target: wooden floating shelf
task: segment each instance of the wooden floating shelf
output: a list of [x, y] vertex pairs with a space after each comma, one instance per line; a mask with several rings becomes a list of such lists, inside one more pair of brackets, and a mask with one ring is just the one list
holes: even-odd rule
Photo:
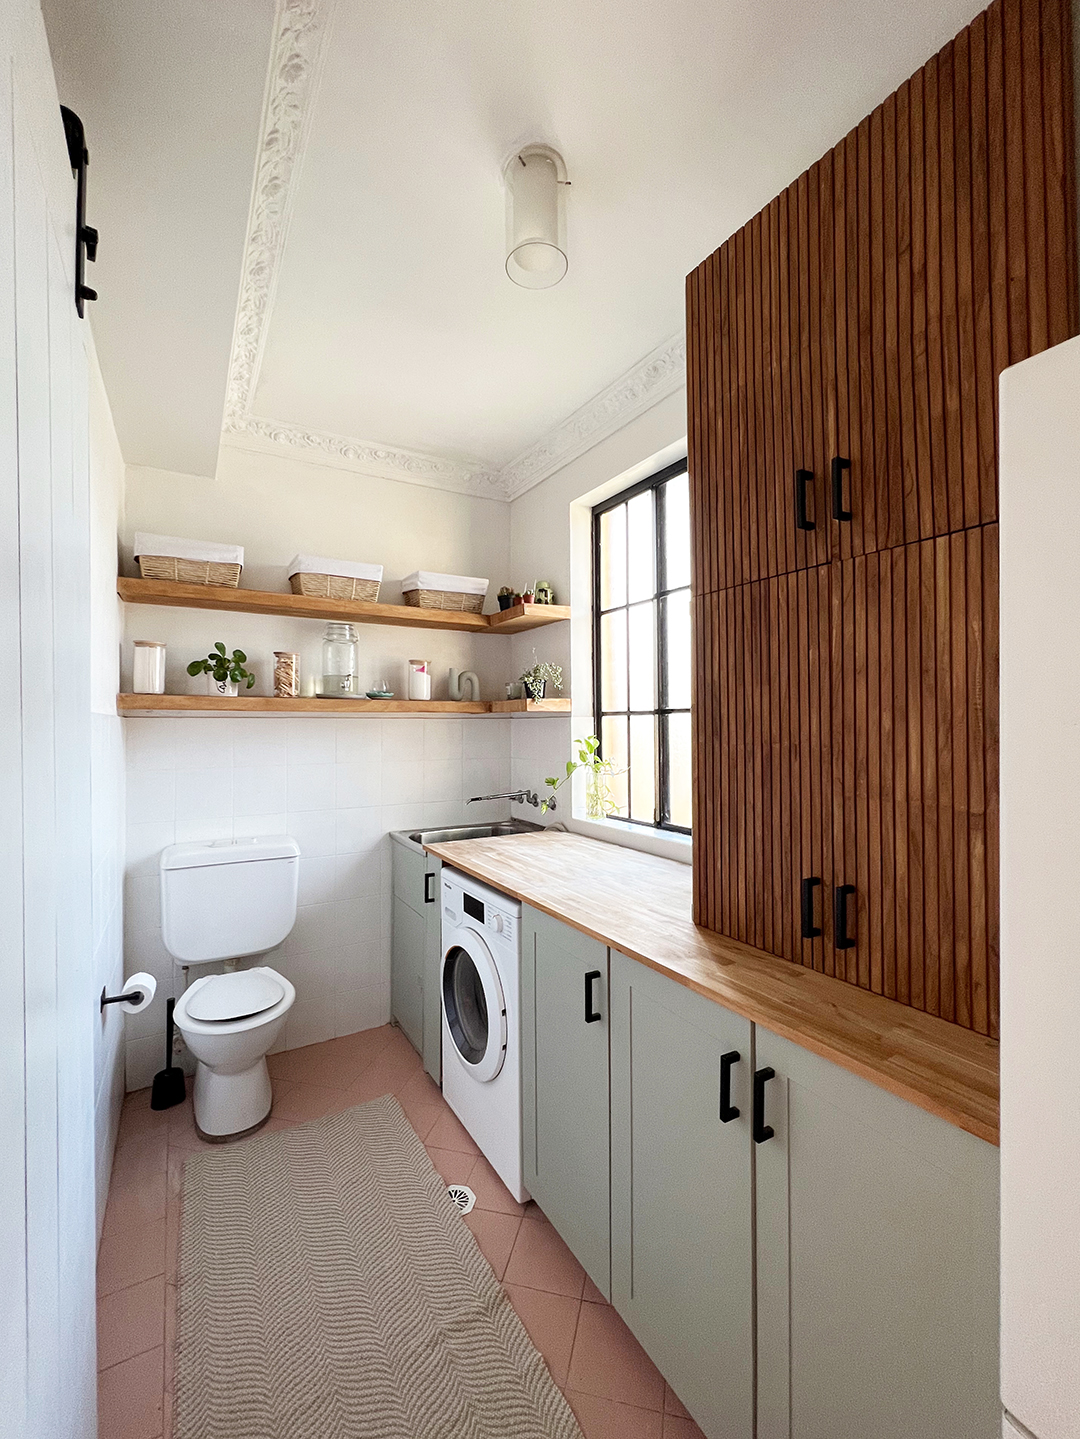
[[117, 592], [121, 599], [131, 603], [357, 623], [455, 631], [479, 634], [514, 634], [570, 619], [569, 606], [543, 605], [522, 605], [487, 615], [411, 607], [407, 605], [347, 601], [249, 589], [187, 584], [122, 576], [117, 578]]
[[157, 695], [122, 693], [117, 696], [117, 710], [120, 715], [148, 717], [161, 716], [242, 714], [288, 715], [293, 714], [359, 715], [382, 714], [455, 714], [483, 715], [495, 713], [534, 714], [570, 713], [570, 699], [537, 701], [428, 701], [348, 699], [325, 699], [314, 697], [281, 698], [246, 695], [231, 697], [200, 695]]

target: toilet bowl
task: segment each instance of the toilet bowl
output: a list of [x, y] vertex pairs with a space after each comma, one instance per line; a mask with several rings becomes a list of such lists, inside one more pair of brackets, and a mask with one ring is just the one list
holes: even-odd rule
[[[278, 1037], [296, 997], [294, 985], [270, 967], [256, 968], [200, 978], [190, 985], [175, 1005], [174, 1020], [197, 1063], [193, 1100], [197, 1130], [203, 1138], [214, 1141], [241, 1137], [262, 1126], [272, 1109], [272, 1089], [265, 1056]], [[237, 1013], [267, 1000], [266, 1008]], [[259, 986], [253, 998], [244, 997], [243, 989], [253, 990]]]
[[290, 836], [275, 836], [169, 845], [160, 858], [162, 937], [166, 948], [188, 976], [192, 966], [224, 963], [225, 972], [205, 975], [188, 984], [175, 1006], [174, 1020], [197, 1063], [194, 1090], [194, 1116], [197, 1129], [206, 1140], [225, 1140], [249, 1134], [269, 1117], [273, 1099], [265, 1056], [278, 1037], [297, 995], [291, 982], [268, 966], [237, 967], [237, 961], [260, 957], [282, 943], [296, 921], [299, 848]]

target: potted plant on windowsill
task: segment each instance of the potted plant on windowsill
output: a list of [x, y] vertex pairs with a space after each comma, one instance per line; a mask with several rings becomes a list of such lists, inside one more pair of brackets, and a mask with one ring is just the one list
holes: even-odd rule
[[594, 734], [574, 742], [578, 750], [578, 760], [567, 760], [565, 776], [559, 777], [546, 777], [545, 784], [550, 791], [548, 798], [542, 801], [540, 808], [543, 814], [554, 807], [554, 793], [577, 772], [581, 768], [587, 772], [586, 797], [586, 817], [590, 819], [604, 819], [615, 813], [620, 807], [610, 792], [608, 781], [624, 771], [616, 768], [612, 761], [601, 758], [599, 754], [599, 740]]
[[235, 649], [231, 657], [227, 653], [223, 644], [218, 641], [206, 658], [192, 661], [187, 667], [188, 674], [194, 677], [202, 673], [206, 674], [207, 694], [236, 698], [240, 683], [245, 683], [245, 688], [250, 689], [255, 685], [255, 676], [244, 667], [247, 657], [245, 653]]

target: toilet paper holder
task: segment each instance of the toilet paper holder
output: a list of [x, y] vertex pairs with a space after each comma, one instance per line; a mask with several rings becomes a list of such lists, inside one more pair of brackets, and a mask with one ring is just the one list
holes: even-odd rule
[[124, 1002], [129, 1002], [141, 1004], [145, 998], [143, 990], [135, 990], [127, 992], [122, 992], [111, 996], [107, 995], [105, 986], [102, 987], [99, 1010], [103, 1011], [106, 1005]]
[[107, 1005], [120, 1004], [126, 1013], [137, 1013], [149, 1006], [155, 997], [158, 981], [150, 974], [141, 972], [128, 977], [121, 991], [114, 995], [108, 995], [103, 985], [99, 1001], [99, 1012], [103, 1013]]

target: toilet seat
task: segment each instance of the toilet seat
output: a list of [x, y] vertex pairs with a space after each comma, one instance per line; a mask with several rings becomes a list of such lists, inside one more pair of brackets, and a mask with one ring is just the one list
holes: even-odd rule
[[199, 995], [213, 980], [224, 976], [205, 976], [193, 982], [177, 999], [174, 1012], [175, 1022], [183, 1033], [224, 1036], [260, 1029], [289, 1011], [295, 999], [295, 989], [287, 978], [268, 966], [243, 972], [249, 974], [257, 972], [268, 977], [281, 987], [281, 998], [261, 1012], [227, 1020], [200, 1020], [190, 1013], [189, 1008]]
[[279, 977], [267, 967], [256, 968], [210, 976], [191, 994], [185, 1007], [188, 1015], [193, 1019], [207, 1023], [223, 1023], [257, 1017], [277, 1005], [285, 993], [285, 988]]

